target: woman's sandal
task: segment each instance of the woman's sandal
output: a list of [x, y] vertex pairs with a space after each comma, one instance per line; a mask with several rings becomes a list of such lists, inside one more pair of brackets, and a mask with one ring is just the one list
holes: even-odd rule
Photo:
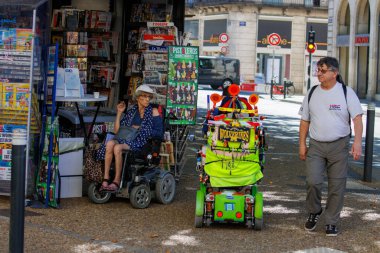
[[115, 182], [112, 182], [111, 184], [104, 188], [105, 190], [109, 191], [114, 192], [118, 191], [119, 187], [119, 184]]
[[102, 184], [99, 190], [100, 191], [104, 191], [102, 190], [108, 189], [106, 188], [110, 185], [108, 183], [109, 179], [103, 179], [102, 182]]

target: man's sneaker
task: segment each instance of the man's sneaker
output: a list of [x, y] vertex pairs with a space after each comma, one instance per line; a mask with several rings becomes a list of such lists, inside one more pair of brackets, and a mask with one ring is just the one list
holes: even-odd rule
[[314, 213], [310, 213], [308, 218], [305, 224], [305, 229], [308, 231], [314, 231], [316, 227], [317, 222], [322, 212], [322, 208], [321, 211], [318, 213], [312, 214]]
[[326, 236], [337, 236], [339, 232], [338, 231], [338, 230], [335, 225], [326, 225]]

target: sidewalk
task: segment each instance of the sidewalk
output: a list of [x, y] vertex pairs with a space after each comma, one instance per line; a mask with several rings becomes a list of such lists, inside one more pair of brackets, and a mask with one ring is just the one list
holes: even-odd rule
[[[376, 107], [375, 110], [375, 121], [376, 119], [375, 127], [373, 157], [372, 177], [372, 181], [373, 182], [369, 183], [362, 181], [364, 184], [380, 188], [380, 160], [376, 158], [376, 154], [380, 154], [380, 144], [379, 146], [380, 139], [380, 135], [376, 131], [376, 125], [380, 120], [380, 101], [373, 101]], [[363, 178], [364, 165], [365, 145], [366, 126], [367, 112], [367, 107], [370, 101], [366, 99], [360, 99], [361, 104], [364, 112], [363, 123], [364, 127], [363, 132], [363, 153], [362, 158], [358, 161], [354, 161], [350, 158], [350, 176], [358, 180], [362, 180]], [[279, 101], [289, 103], [293, 103], [301, 105], [305, 95], [295, 95], [295, 96], [279, 99]], [[259, 92], [259, 95], [268, 99], [270, 96], [266, 94]]]
[[[79, 198], [63, 198], [59, 209], [39, 209], [26, 207], [24, 233], [24, 253], [44, 252], [48, 253], [63, 252], [107, 252], [111, 253], [126, 252], [132, 253], [181, 252], [197, 252], [218, 253], [223, 252], [298, 253], [379, 252], [380, 242], [378, 237], [380, 226], [380, 190], [365, 185], [350, 177], [347, 183], [347, 190], [342, 217], [339, 227], [341, 233], [337, 239], [325, 236], [323, 213], [314, 233], [305, 232], [304, 225], [307, 214], [305, 207], [305, 162], [298, 159], [298, 131], [299, 119], [296, 112], [300, 105], [262, 98], [259, 110], [267, 109], [265, 115], [270, 116], [265, 120], [268, 130], [267, 134], [269, 147], [266, 153], [264, 176], [258, 187], [264, 195], [264, 210], [263, 214], [264, 226], [263, 231], [251, 231], [239, 224], [217, 224], [200, 229], [194, 228], [194, 214], [196, 203], [196, 192], [199, 188], [199, 173], [196, 169], [196, 155], [198, 150], [205, 142], [200, 124], [189, 127], [195, 136], [192, 142], [188, 141], [181, 165], [183, 169], [180, 179], [176, 185], [176, 196], [174, 202], [168, 205], [157, 204], [154, 200], [147, 209], [136, 209], [131, 207], [130, 200], [123, 198], [112, 198], [107, 204], [93, 204], [86, 196]], [[10, 198], [0, 195], [0, 252], [7, 252], [9, 239], [10, 214]], [[202, 122], [206, 111], [205, 107], [201, 107], [197, 114], [198, 123]], [[206, 101], [206, 92], [202, 91], [199, 96], [198, 103]], [[325, 206], [327, 186], [325, 182], [323, 189], [323, 202]], [[285, 115], [289, 110], [293, 113]]]

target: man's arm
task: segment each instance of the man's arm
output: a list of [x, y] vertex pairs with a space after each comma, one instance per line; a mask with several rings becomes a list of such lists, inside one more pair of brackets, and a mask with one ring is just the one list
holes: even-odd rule
[[306, 138], [308, 133], [310, 122], [301, 119], [300, 123], [299, 132], [299, 158], [302, 160], [306, 160], [307, 150], [306, 142]]
[[359, 160], [360, 157], [362, 152], [362, 135], [363, 131], [362, 114], [358, 115], [353, 119], [354, 129], [355, 137], [354, 135], [354, 140], [353, 144], [351, 148], [351, 153], [353, 157], [354, 160]]

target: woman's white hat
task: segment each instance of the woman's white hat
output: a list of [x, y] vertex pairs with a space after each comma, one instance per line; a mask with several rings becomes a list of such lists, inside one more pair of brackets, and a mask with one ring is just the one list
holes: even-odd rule
[[155, 94], [155, 91], [147, 85], [146, 84], [142, 84], [144, 85], [140, 85], [135, 91], [135, 95], [136, 94], [139, 92], [144, 92], [152, 94]]

